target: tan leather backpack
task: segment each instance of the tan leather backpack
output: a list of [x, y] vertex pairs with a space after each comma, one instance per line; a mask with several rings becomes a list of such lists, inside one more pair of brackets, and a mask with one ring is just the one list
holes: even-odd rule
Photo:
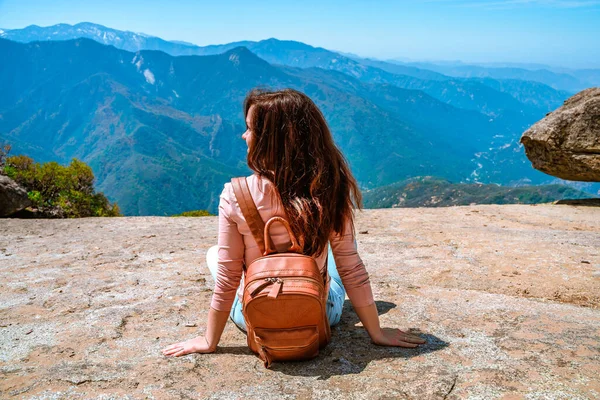
[[[325, 264], [325, 274], [321, 273], [314, 258], [302, 254], [302, 250], [291, 230], [288, 221], [280, 216], [274, 216], [264, 223], [259, 214], [251, 195], [246, 178], [234, 178], [231, 183], [241, 210], [263, 255], [252, 262], [245, 269], [243, 300], [243, 312], [247, 329], [247, 344], [258, 355], [268, 369], [273, 361], [302, 360], [316, 357], [320, 351], [330, 340], [331, 332], [326, 312], [326, 305], [329, 288], [329, 278]], [[282, 223], [288, 231], [292, 244], [288, 251], [278, 253], [270, 237], [269, 230], [274, 222]]]

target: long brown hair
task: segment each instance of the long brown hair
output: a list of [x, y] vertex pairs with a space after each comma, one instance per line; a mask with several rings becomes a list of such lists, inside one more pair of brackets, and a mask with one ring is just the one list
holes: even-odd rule
[[244, 116], [247, 117], [250, 107], [254, 105], [250, 129], [253, 135], [247, 158], [248, 166], [260, 176], [266, 178], [274, 184], [278, 191], [292, 231], [302, 246], [304, 255], [319, 256], [326, 248], [331, 231], [342, 236], [346, 222], [349, 218], [354, 233], [353, 204], [362, 209], [362, 194], [345, 158], [335, 144], [324, 117], [319, 109], [308, 96], [296, 90], [290, 89], [271, 91], [260, 89], [253, 89], [246, 97], [244, 103]]

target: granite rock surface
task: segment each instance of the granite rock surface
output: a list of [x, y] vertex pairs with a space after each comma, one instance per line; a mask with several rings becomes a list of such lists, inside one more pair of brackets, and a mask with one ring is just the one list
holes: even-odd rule
[[340, 324], [332, 329], [332, 341], [316, 360], [276, 365], [269, 371], [246, 347], [244, 334], [229, 322], [216, 354], [163, 358], [160, 348], [203, 333], [214, 282], [204, 263], [206, 251], [217, 242], [217, 217], [191, 218], [138, 217], [134, 218], [90, 218], [75, 220], [1, 220], [0, 225], [0, 398], [43, 399], [389, 399], [600, 399], [600, 208], [562, 205], [495, 206], [367, 210], [357, 215], [358, 250], [369, 271], [383, 326], [398, 327], [424, 335], [428, 343], [417, 350], [373, 346], [347, 300]]

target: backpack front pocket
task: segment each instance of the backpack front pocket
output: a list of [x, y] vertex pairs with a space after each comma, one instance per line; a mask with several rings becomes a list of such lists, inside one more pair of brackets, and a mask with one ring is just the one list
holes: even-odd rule
[[270, 367], [272, 361], [301, 360], [310, 359], [316, 357], [319, 352], [319, 335], [317, 326], [307, 326], [303, 327], [282, 329], [254, 328], [256, 344], [258, 344], [259, 354], [264, 363], [266, 368]]

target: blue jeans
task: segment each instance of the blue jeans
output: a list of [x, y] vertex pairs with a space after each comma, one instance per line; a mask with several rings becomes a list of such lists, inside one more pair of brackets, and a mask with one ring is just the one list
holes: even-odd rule
[[[327, 315], [330, 325], [333, 326], [339, 323], [345, 298], [345, 290], [342, 284], [341, 279], [338, 273], [331, 247], [329, 244], [328, 249], [328, 272], [331, 278], [327, 304]], [[246, 326], [242, 311], [242, 303], [236, 293], [230, 314], [230, 318], [241, 330], [246, 331]], [[206, 257], [207, 261], [207, 265], [214, 279], [216, 279], [218, 260], [218, 246], [214, 245], [208, 251]]]

